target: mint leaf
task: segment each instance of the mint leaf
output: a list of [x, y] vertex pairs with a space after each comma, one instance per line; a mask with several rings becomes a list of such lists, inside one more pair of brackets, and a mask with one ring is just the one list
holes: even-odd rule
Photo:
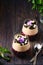
[[12, 53], [6, 48], [0, 47], [0, 52], [5, 53]]

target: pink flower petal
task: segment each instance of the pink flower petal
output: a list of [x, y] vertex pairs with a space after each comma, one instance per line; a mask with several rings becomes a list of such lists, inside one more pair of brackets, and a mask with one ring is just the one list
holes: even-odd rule
[[27, 24], [28, 25], [32, 25], [32, 21], [28, 21]]

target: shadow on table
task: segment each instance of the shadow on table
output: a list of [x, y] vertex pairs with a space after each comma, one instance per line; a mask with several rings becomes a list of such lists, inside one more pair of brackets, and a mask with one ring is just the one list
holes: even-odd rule
[[18, 52], [12, 49], [14, 57], [16, 57], [20, 59], [29, 60], [35, 55], [35, 53], [32, 48], [27, 51], [25, 52]]

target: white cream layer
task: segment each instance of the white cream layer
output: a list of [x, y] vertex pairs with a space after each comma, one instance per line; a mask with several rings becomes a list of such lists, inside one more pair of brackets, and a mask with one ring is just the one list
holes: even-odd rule
[[38, 32], [38, 27], [37, 25], [35, 29], [29, 29], [29, 27], [26, 28], [26, 26], [25, 28], [23, 24], [22, 32], [26, 35], [32, 36], [37, 34]]
[[12, 46], [12, 47], [15, 51], [20, 52], [24, 52], [30, 49], [30, 43], [28, 41], [28, 44], [22, 46], [18, 43], [14, 43], [13, 41]]

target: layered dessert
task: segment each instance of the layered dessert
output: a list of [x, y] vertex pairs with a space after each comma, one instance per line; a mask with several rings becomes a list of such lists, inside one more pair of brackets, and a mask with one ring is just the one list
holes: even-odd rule
[[14, 37], [13, 43], [12, 44], [12, 48], [15, 54], [19, 56], [19, 55], [23, 55], [27, 53], [27, 52], [30, 48], [30, 42], [28, 41], [28, 37], [24, 35], [20, 34], [16, 34]]
[[38, 33], [38, 27], [36, 21], [37, 20], [26, 20], [23, 25], [22, 29], [22, 33], [29, 36], [29, 37], [33, 37], [37, 35]]

